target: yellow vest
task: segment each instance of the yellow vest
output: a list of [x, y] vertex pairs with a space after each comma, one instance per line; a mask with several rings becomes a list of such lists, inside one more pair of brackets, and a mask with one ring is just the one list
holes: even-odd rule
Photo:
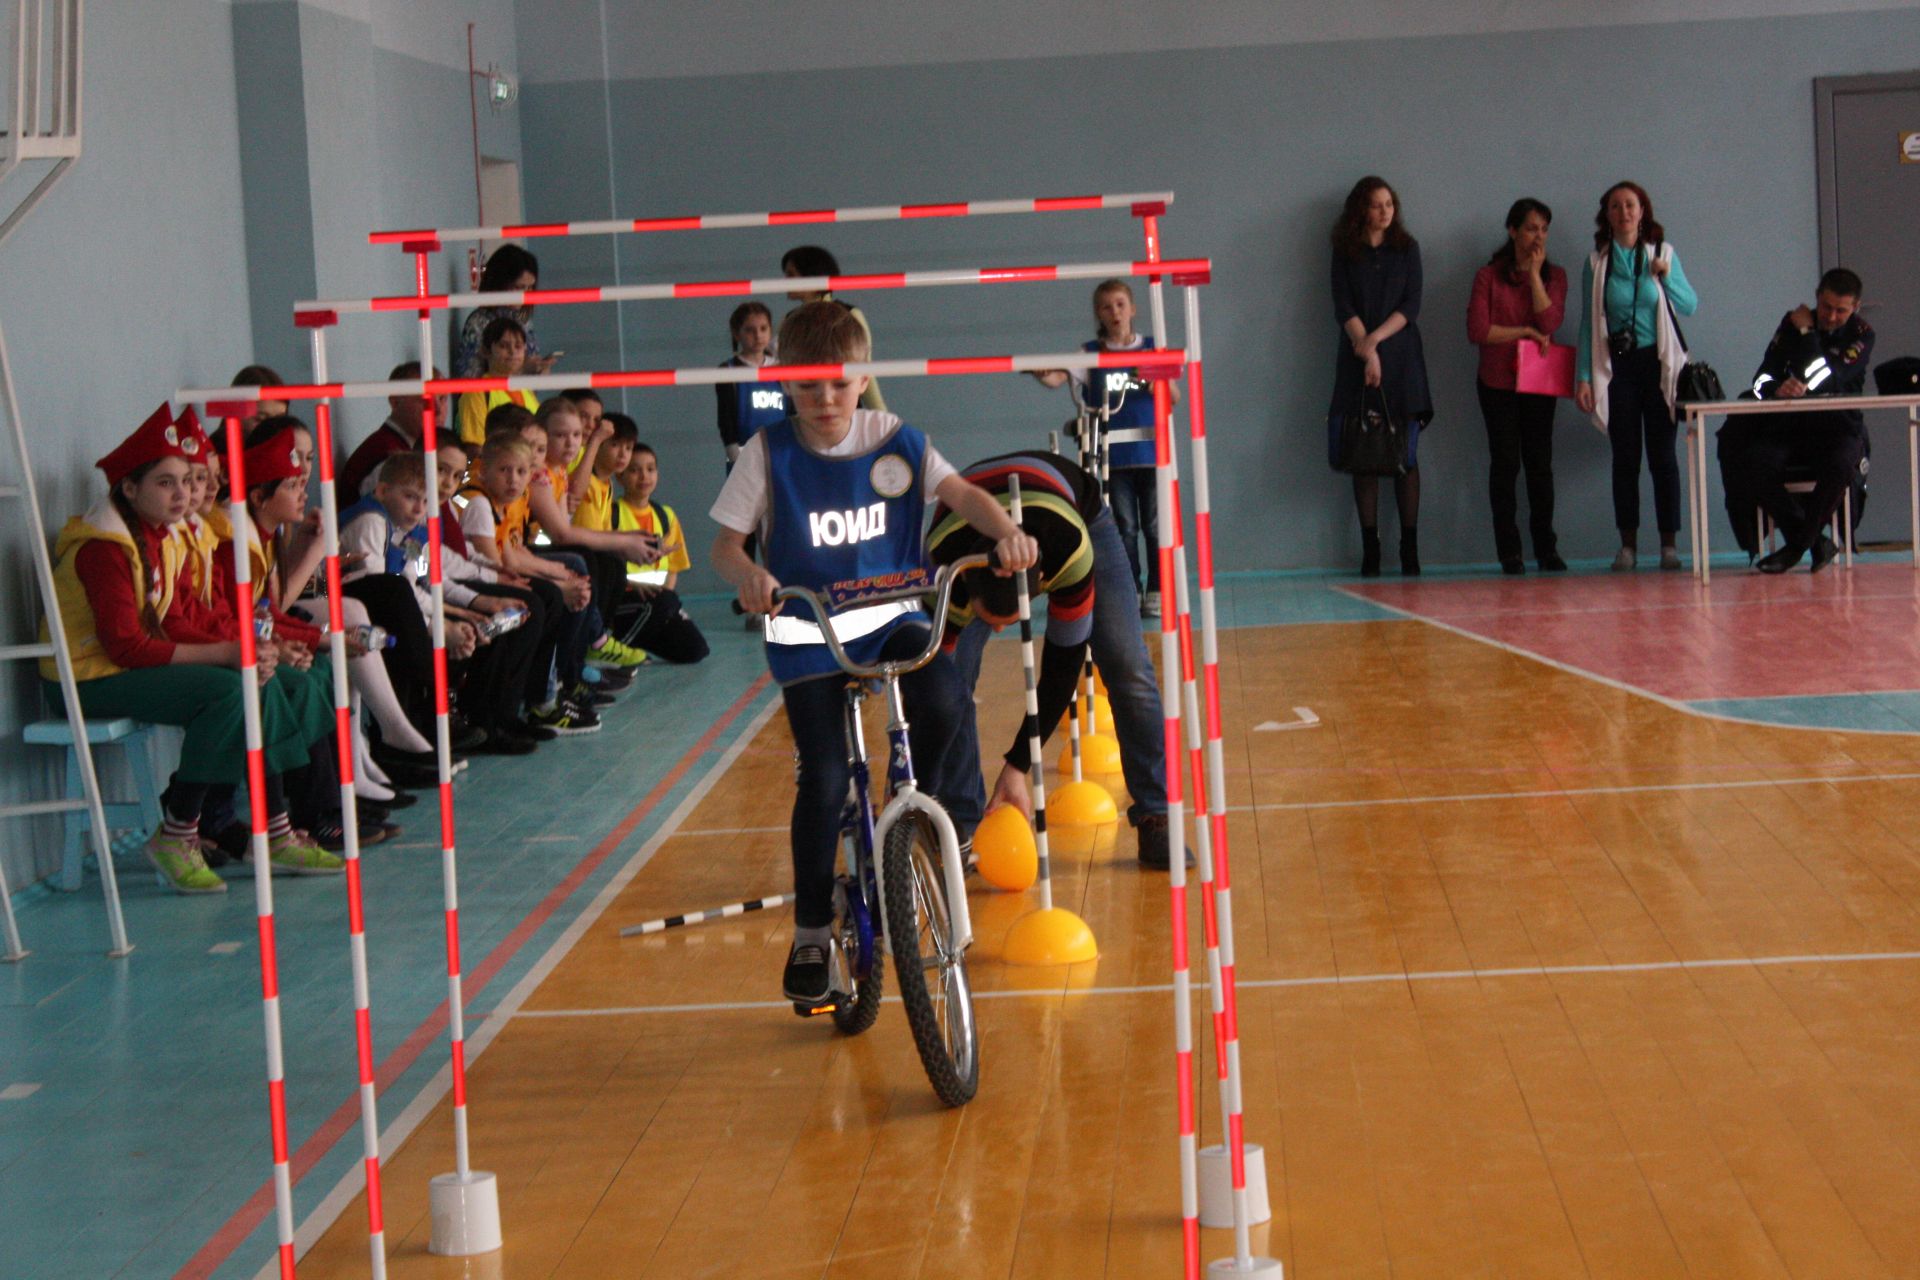
[[[97, 540], [110, 541], [123, 550], [129, 577], [137, 577], [137, 548], [118, 510], [105, 498], [85, 515], [70, 518], [56, 539], [53, 573], [56, 597], [77, 681], [84, 681], [120, 674], [123, 670], [108, 657], [97, 635], [94, 614], [74, 564], [84, 544]], [[175, 585], [188, 556], [182, 539], [170, 536], [161, 540], [158, 589], [136, 582], [136, 597], [151, 600], [158, 617], [165, 618], [172, 604]], [[39, 659], [43, 679], [58, 679], [57, 666], [51, 657]], [[42, 643], [51, 639], [47, 621], [43, 617], [39, 631]]]
[[485, 442], [485, 419], [493, 408], [506, 403], [517, 403], [531, 411], [538, 409], [539, 402], [532, 392], [524, 391], [462, 392], [456, 407], [456, 434], [462, 444], [478, 448]]
[[649, 504], [643, 509], [637, 509], [624, 497], [616, 501], [617, 527], [622, 530], [634, 529], [648, 533], [658, 532], [662, 539], [662, 553], [660, 559], [646, 566], [628, 562], [627, 580], [638, 584], [664, 585], [671, 573], [683, 572], [690, 568], [691, 560], [685, 545], [683, 529], [673, 509], [663, 504]]
[[220, 522], [217, 529], [210, 517], [192, 515], [170, 528], [170, 534], [181, 541], [195, 593], [203, 603], [212, 604], [215, 557], [223, 543], [223, 531], [230, 537], [230, 527], [223, 511], [219, 511]]

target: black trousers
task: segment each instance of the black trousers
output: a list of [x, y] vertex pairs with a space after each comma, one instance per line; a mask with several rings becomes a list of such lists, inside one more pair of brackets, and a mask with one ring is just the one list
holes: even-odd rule
[[[797, 682], [782, 690], [798, 761], [790, 834], [796, 898], [795, 921], [800, 927], [822, 927], [831, 923], [834, 870], [842, 814], [851, 781], [845, 732], [846, 678], [834, 675]], [[951, 814], [965, 814], [980, 777], [977, 748], [969, 750], [964, 720], [974, 714], [972, 698], [950, 656], [942, 653], [926, 666], [901, 678], [901, 688], [909, 722], [909, 738], [918, 787], [941, 801]], [[911, 656], [926, 642], [925, 629], [902, 625], [882, 646], [883, 659]], [[884, 775], [889, 754], [883, 744], [873, 754], [870, 768]], [[955, 822], [958, 837], [964, 842], [972, 836], [972, 823]]]
[[622, 643], [642, 649], [651, 655], [676, 664], [698, 663], [710, 654], [710, 648], [703, 634], [686, 611], [676, 593], [663, 587], [648, 596], [640, 596], [630, 592], [623, 598], [612, 619], [611, 631]]
[[[1788, 547], [1809, 549], [1836, 513], [1866, 454], [1864, 437], [1844, 427], [1833, 427], [1817, 422], [1822, 415], [1782, 415], [1762, 425], [1746, 449], [1746, 484], [1758, 505], [1773, 519]], [[1787, 492], [1787, 483], [1812, 480], [1815, 490], [1804, 498]]]
[[433, 686], [432, 643], [428, 625], [408, 582], [396, 574], [369, 573], [344, 583], [343, 593], [365, 605], [371, 623], [384, 629], [397, 640], [383, 655], [394, 690], [409, 718], [430, 740], [433, 735]]
[[1555, 497], [1552, 470], [1554, 416], [1558, 405], [1552, 396], [1516, 392], [1475, 383], [1488, 435], [1490, 455], [1489, 488], [1496, 552], [1502, 562], [1522, 559], [1522, 543], [1517, 524], [1516, 480], [1524, 468], [1531, 537], [1536, 559], [1544, 559], [1558, 552], [1553, 523]]
[[[531, 592], [490, 584], [469, 584], [487, 595], [516, 599], [529, 609], [529, 617], [522, 625], [478, 646], [468, 659], [457, 665], [460, 712], [469, 723], [483, 729], [495, 730], [519, 718], [541, 649], [545, 609]], [[539, 672], [539, 687], [544, 694], [545, 670]]]
[[1677, 428], [1661, 388], [1661, 372], [1657, 349], [1648, 346], [1614, 359], [1608, 391], [1608, 432], [1612, 454], [1612, 487], [1617, 529], [1626, 537], [1636, 532], [1640, 522], [1639, 462], [1643, 446], [1653, 484], [1657, 523], [1663, 543], [1670, 542], [1681, 527], [1680, 482], [1676, 448]]

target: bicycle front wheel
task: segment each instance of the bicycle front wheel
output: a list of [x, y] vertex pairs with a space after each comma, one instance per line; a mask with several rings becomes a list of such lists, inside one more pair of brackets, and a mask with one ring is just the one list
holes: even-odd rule
[[953, 932], [938, 840], [924, 818], [908, 812], [888, 832], [882, 859], [887, 924], [901, 998], [920, 1058], [937, 1096], [948, 1106], [962, 1106], [976, 1094], [979, 1077], [979, 1041], [964, 951], [952, 944]]

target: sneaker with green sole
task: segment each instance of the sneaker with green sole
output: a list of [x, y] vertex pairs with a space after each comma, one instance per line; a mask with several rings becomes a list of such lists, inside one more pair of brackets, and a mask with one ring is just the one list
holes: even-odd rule
[[635, 667], [649, 661], [649, 655], [643, 650], [629, 646], [609, 636], [605, 641], [591, 649], [586, 656], [588, 660], [598, 666], [618, 669]]
[[146, 855], [161, 877], [175, 891], [182, 894], [225, 893], [228, 889], [227, 882], [207, 867], [195, 838], [170, 836], [162, 830], [154, 833], [145, 846]]
[[277, 872], [295, 875], [326, 875], [343, 873], [346, 862], [340, 857], [313, 843], [305, 831], [295, 831], [291, 835], [274, 839], [270, 846], [269, 861]]

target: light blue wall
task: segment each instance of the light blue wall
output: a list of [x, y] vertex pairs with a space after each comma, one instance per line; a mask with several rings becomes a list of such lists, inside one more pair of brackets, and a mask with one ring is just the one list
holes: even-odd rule
[[[1920, 45], [1920, 10], [1256, 46], [680, 78], [624, 78], [616, 61], [611, 84], [613, 204], [626, 215], [1173, 187], [1181, 197], [1164, 225], [1168, 252], [1212, 254], [1220, 271], [1205, 299], [1221, 565], [1229, 569], [1346, 565], [1358, 554], [1348, 489], [1324, 464], [1324, 428], [1335, 339], [1327, 293], [1326, 230], [1352, 180], [1374, 170], [1396, 183], [1428, 264], [1424, 330], [1438, 413], [1423, 447], [1422, 543], [1431, 562], [1490, 560], [1483, 434], [1462, 318], [1472, 273], [1499, 241], [1507, 203], [1529, 193], [1556, 207], [1554, 258], [1577, 265], [1600, 191], [1621, 176], [1645, 183], [1704, 301], [1688, 336], [1732, 384], [1746, 375], [1780, 312], [1809, 295], [1818, 270], [1811, 107], [1813, 77], [1906, 68]], [[621, 265], [626, 280], [776, 273], [780, 250], [804, 239], [828, 244], [850, 271], [1132, 257], [1139, 242], [1124, 216], [1060, 216], [627, 238]], [[1080, 285], [881, 293], [862, 298], [884, 356], [1064, 349], [1087, 336], [1087, 287]], [[596, 132], [604, 85], [557, 69], [562, 42], [543, 21], [542, 56], [522, 97], [530, 218], [606, 217], [607, 144]], [[895, 382], [887, 398], [958, 460], [1037, 442], [1065, 416], [1065, 401], [1020, 378]], [[623, 353], [601, 308], [551, 309], [539, 319], [546, 345], [568, 349], [570, 368], [718, 362], [725, 354], [727, 301], [627, 307]], [[688, 513], [702, 511], [720, 480], [710, 392], [633, 392], [630, 406], [663, 453], [664, 492]], [[1574, 556], [1608, 555], [1614, 544], [1605, 441], [1567, 406], [1559, 418], [1557, 467], [1563, 547]], [[596, 283], [608, 279], [605, 242], [544, 241], [545, 284]], [[1904, 504], [1888, 485], [1867, 518], [1868, 535], [1895, 532]], [[588, 68], [598, 34], [582, 19], [569, 66]]]

